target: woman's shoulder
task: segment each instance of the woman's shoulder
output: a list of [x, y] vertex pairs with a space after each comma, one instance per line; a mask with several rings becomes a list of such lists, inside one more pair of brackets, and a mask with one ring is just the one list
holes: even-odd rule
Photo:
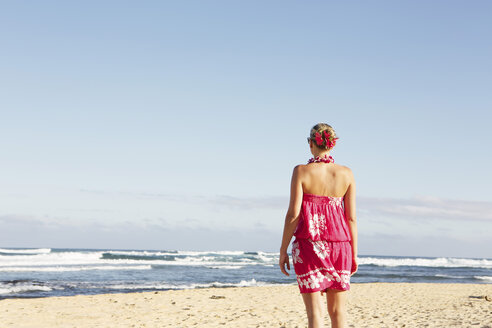
[[295, 170], [301, 170], [308, 167], [310, 165], [306, 164], [299, 164], [295, 166], [294, 169]]
[[305, 168], [304, 167], [308, 165], [302, 164], [298, 164], [300, 165], [296, 165], [293, 170], [293, 176], [299, 176], [304, 170], [305, 172]]
[[[312, 165], [306, 164], [300, 164], [295, 166], [293, 171], [295, 175], [299, 175], [315, 173], [318, 172], [319, 168]], [[332, 164], [332, 168], [335, 172], [335, 174], [339, 174], [348, 176], [349, 177], [353, 177], [353, 174], [351, 169], [347, 166], [334, 163]]]
[[340, 174], [345, 175], [348, 177], [353, 178], [353, 173], [351, 169], [347, 166], [338, 164], [335, 164], [335, 168]]
[[334, 166], [340, 170], [342, 170], [346, 172], [352, 172], [352, 170], [347, 166], [339, 164], [334, 163]]
[[348, 182], [346, 183], [350, 183], [354, 182], [354, 175], [351, 169], [347, 166], [336, 164], [337, 175], [344, 178], [343, 179]]
[[299, 164], [295, 166], [293, 170], [295, 174], [296, 173], [299, 173], [304, 172], [308, 170], [309, 170], [310, 166], [307, 164]]
[[[312, 165], [306, 164], [299, 164], [294, 167], [294, 171], [298, 171], [307, 170], [314, 168]], [[335, 163], [332, 163], [333, 167], [338, 170], [352, 173], [352, 170], [347, 166]]]

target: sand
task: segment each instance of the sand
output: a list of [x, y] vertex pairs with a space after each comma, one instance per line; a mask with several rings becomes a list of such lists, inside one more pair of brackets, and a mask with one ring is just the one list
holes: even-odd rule
[[[56, 297], [32, 299], [14, 299], [0, 300], [0, 327], [64, 327], [235, 327], [307, 327], [303, 303], [296, 284], [287, 286], [274, 286], [231, 288], [216, 288], [121, 294], [109, 294], [90, 296]], [[372, 283], [368, 284], [352, 284], [352, 289], [349, 293], [349, 327], [486, 327], [492, 328], [492, 302], [486, 299], [492, 298], [492, 284], [410, 284]], [[330, 327], [327, 313], [325, 319], [325, 326]]]

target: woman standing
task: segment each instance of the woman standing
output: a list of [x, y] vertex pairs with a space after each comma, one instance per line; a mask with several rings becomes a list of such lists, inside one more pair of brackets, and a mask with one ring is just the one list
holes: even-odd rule
[[313, 156], [306, 165], [295, 166], [292, 177], [290, 202], [286, 217], [280, 254], [279, 264], [282, 272], [288, 276], [284, 266], [291, 270], [287, 250], [292, 236], [296, 236], [292, 246], [292, 257], [298, 284], [306, 307], [309, 328], [322, 327], [322, 294], [326, 293], [329, 314], [333, 328], [344, 328], [346, 311], [346, 291], [350, 289], [350, 278], [357, 270], [357, 231], [355, 209], [355, 181], [351, 170], [347, 167], [335, 164], [329, 153], [338, 139], [332, 127], [328, 124], [320, 123], [312, 127], [308, 143]]

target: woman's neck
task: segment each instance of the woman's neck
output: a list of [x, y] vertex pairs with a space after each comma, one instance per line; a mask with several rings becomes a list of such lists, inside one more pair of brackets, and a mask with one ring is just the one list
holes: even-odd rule
[[318, 157], [322, 157], [320, 158], [327, 156], [325, 157], [329, 157], [330, 155], [330, 151], [313, 151], [312, 153], [314, 158]]

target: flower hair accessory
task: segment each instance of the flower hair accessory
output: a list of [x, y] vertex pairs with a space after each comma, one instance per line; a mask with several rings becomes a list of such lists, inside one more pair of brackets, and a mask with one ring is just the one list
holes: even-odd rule
[[325, 137], [326, 142], [326, 146], [329, 148], [333, 148], [336, 144], [336, 140], [338, 140], [338, 138], [335, 138], [329, 134], [327, 130], [326, 129], [323, 133]]
[[324, 141], [320, 133], [318, 132], [316, 132], [315, 137], [316, 144], [319, 146], [322, 146], [323, 145], [323, 141]]
[[314, 138], [315, 143], [316, 141], [317, 146], [322, 147], [324, 146], [326, 149], [330, 149], [334, 147], [338, 138], [333, 137], [327, 130], [325, 130], [321, 132], [323, 133], [316, 132]]

